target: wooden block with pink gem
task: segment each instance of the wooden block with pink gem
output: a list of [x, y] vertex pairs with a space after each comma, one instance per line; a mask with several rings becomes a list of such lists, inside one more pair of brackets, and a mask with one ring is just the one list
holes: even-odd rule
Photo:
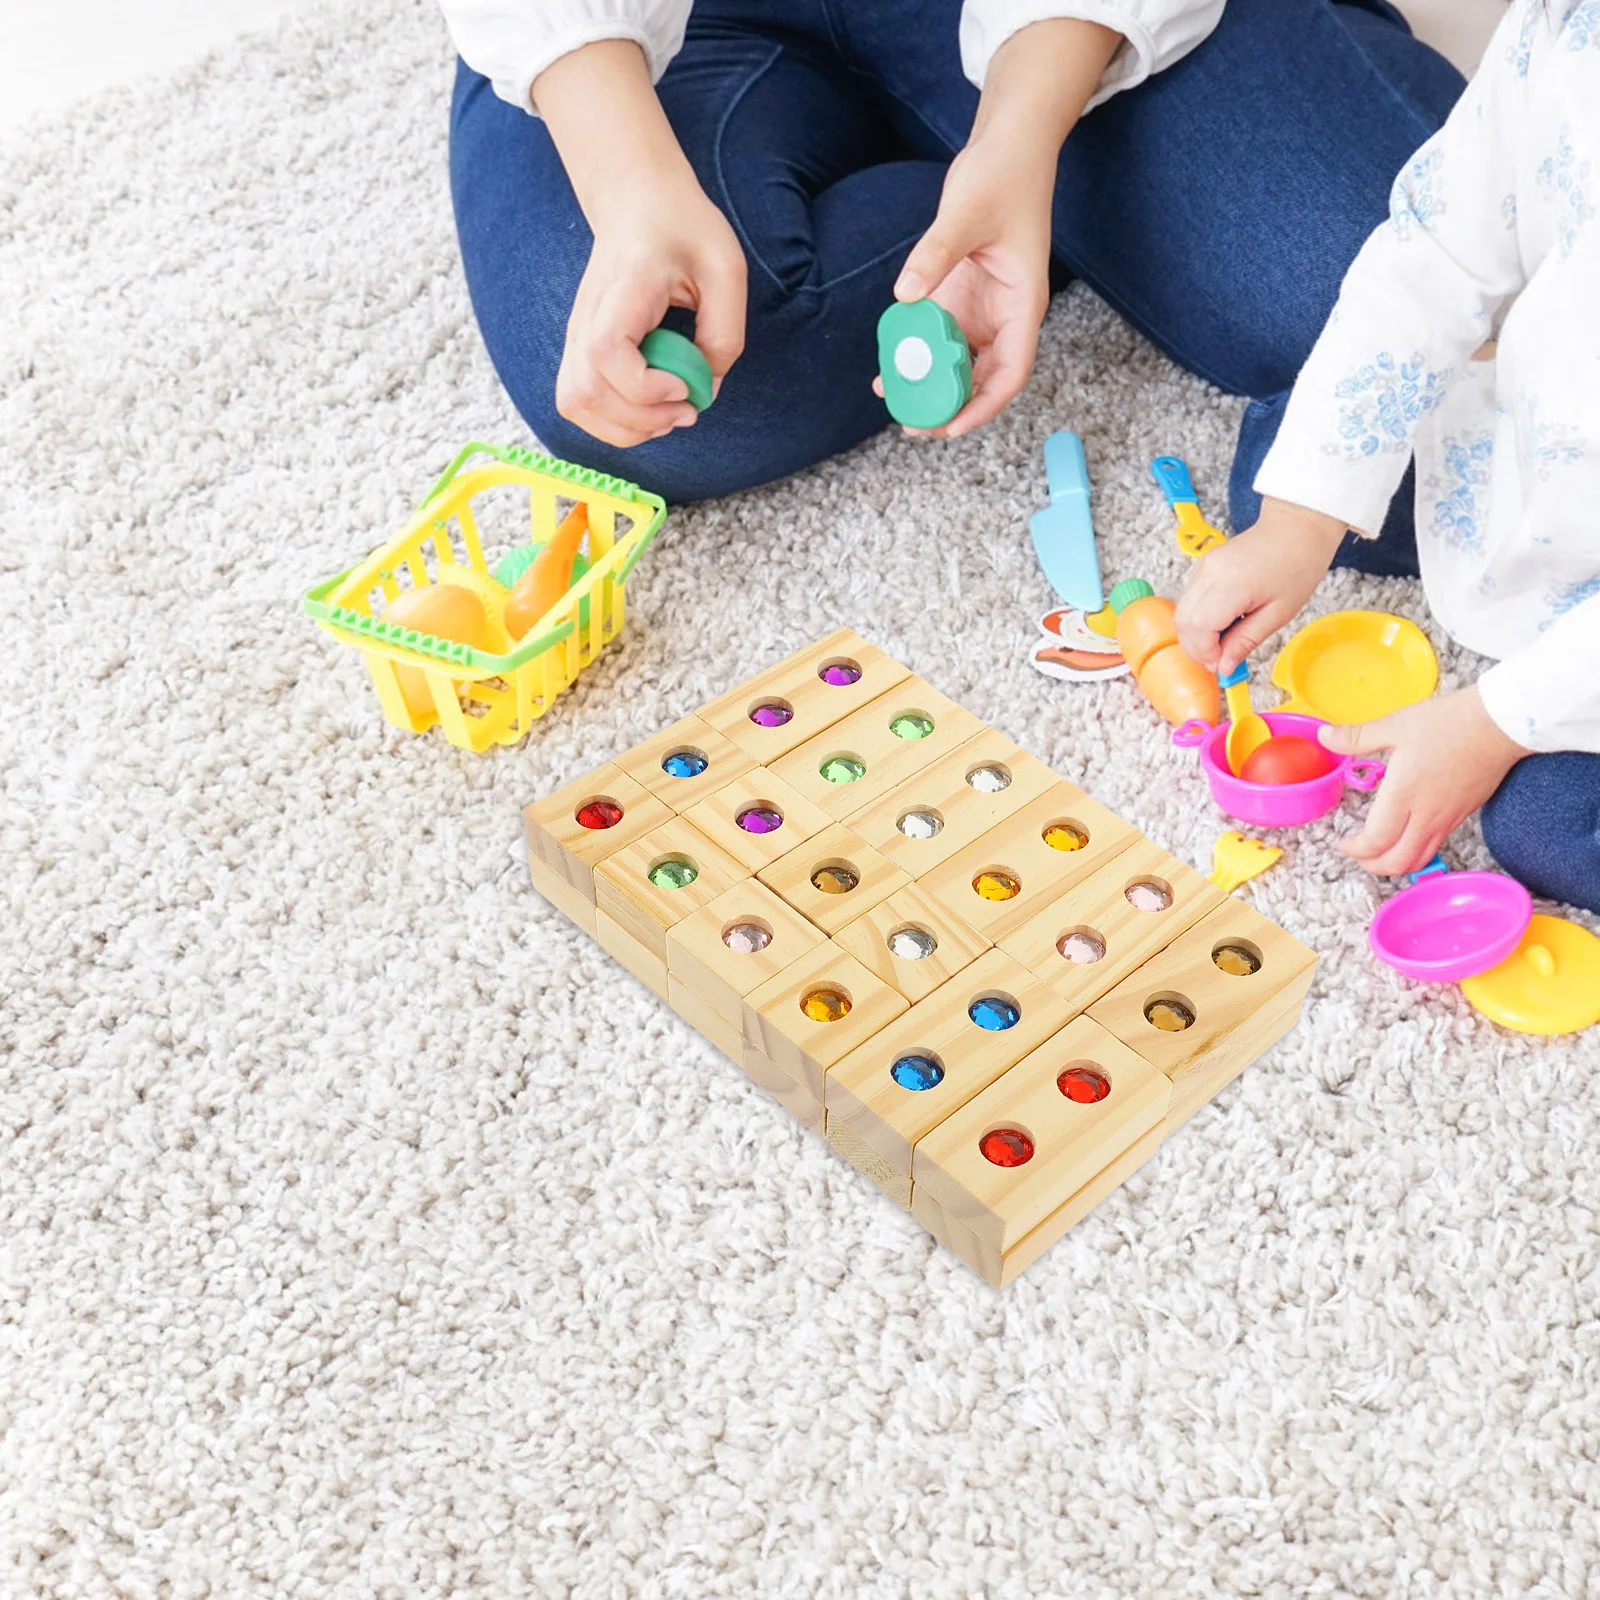
[[534, 886], [772, 1095], [775, 1115], [795, 1115], [991, 1284], [1004, 1285], [1144, 1163], [1187, 1118], [1296, 1023], [1316, 962], [1315, 954], [855, 633], [842, 628], [699, 708], [648, 741], [525, 809]]

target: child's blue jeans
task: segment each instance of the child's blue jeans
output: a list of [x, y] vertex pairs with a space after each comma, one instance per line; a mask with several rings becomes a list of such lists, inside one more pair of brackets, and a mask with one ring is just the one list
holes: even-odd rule
[[[696, 0], [684, 45], [658, 85], [664, 108], [703, 186], [732, 222], [749, 258], [747, 345], [714, 404], [693, 427], [626, 451], [603, 445], [557, 415], [553, 395], [568, 315], [592, 239], [543, 123], [497, 99], [483, 77], [461, 67], [452, 108], [451, 181], [465, 274], [487, 348], [512, 399], [546, 448], [684, 501], [733, 491], [784, 476], [848, 448], [888, 424], [886, 409], [869, 388], [876, 369], [875, 325], [908, 251], [933, 220], [948, 162], [966, 141], [979, 96], [960, 70], [956, 0]], [[1216, 33], [1181, 62], [1089, 114], [1066, 142], [1058, 170], [1053, 233], [1057, 284], [1079, 276], [1177, 361], [1229, 391], [1265, 398], [1289, 387], [1331, 308], [1345, 268], [1384, 213], [1395, 173], [1442, 121], [1463, 85], [1454, 68], [1411, 36], [1387, 0], [1230, 0]]]
[[[1483, 834], [1497, 862], [1537, 894], [1600, 913], [1600, 754], [1561, 752], [1526, 757], [1515, 766], [1482, 810]], [[1332, 564], [1384, 577], [1420, 576], [1414, 520], [1415, 472], [1408, 470], [1376, 541], [1347, 535]], [[1249, 526], [1259, 513], [1259, 498], [1248, 485], [1280, 425], [1288, 397], [1251, 405], [1244, 420], [1235, 471], [1233, 515], [1236, 527]]]

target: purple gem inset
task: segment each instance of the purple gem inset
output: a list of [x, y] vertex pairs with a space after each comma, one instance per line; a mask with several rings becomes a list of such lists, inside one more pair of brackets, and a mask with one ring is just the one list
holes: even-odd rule
[[791, 706], [783, 702], [759, 705], [750, 711], [748, 719], [758, 726], [766, 728], [774, 728], [783, 726], [791, 720], [794, 714]]
[[862, 675], [862, 671], [859, 665], [851, 661], [841, 661], [825, 665], [819, 672], [819, 676], [825, 684], [832, 686], [849, 686], [859, 681]]
[[782, 826], [783, 818], [781, 812], [770, 806], [752, 806], [739, 812], [734, 819], [740, 828], [750, 834], [761, 835], [773, 833]]

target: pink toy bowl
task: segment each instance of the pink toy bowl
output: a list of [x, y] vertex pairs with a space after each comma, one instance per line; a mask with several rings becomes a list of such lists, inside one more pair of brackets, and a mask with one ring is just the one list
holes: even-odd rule
[[1434, 871], [1383, 904], [1370, 925], [1369, 938], [1375, 954], [1405, 976], [1426, 981], [1456, 982], [1485, 973], [1509, 957], [1519, 944], [1533, 914], [1529, 890], [1504, 874], [1484, 871], [1454, 872]]
[[[1185, 748], [1199, 748], [1202, 767], [1208, 779], [1215, 802], [1229, 816], [1267, 828], [1299, 826], [1326, 815], [1338, 805], [1347, 786], [1366, 792], [1375, 788], [1385, 773], [1384, 763], [1364, 757], [1331, 756], [1334, 766], [1322, 776], [1295, 783], [1275, 785], [1249, 782], [1232, 774], [1225, 757], [1227, 723], [1216, 727], [1201, 719], [1191, 719], [1174, 730], [1172, 743]], [[1299, 713], [1269, 712], [1262, 715], [1274, 735], [1293, 734], [1315, 743], [1323, 720]]]

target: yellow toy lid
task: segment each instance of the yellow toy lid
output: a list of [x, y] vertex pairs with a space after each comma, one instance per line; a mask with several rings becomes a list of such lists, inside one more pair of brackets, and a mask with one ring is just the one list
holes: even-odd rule
[[1308, 714], [1333, 723], [1353, 723], [1373, 720], [1432, 695], [1438, 684], [1438, 664], [1433, 648], [1419, 627], [1405, 618], [1377, 611], [1354, 610], [1331, 613], [1302, 627], [1291, 637], [1274, 662], [1271, 681], [1291, 697], [1275, 710]]
[[1474, 1008], [1501, 1026], [1533, 1035], [1569, 1034], [1600, 1021], [1600, 938], [1568, 919], [1535, 914], [1515, 951], [1501, 963], [1483, 974], [1460, 981], [1462, 990]]

